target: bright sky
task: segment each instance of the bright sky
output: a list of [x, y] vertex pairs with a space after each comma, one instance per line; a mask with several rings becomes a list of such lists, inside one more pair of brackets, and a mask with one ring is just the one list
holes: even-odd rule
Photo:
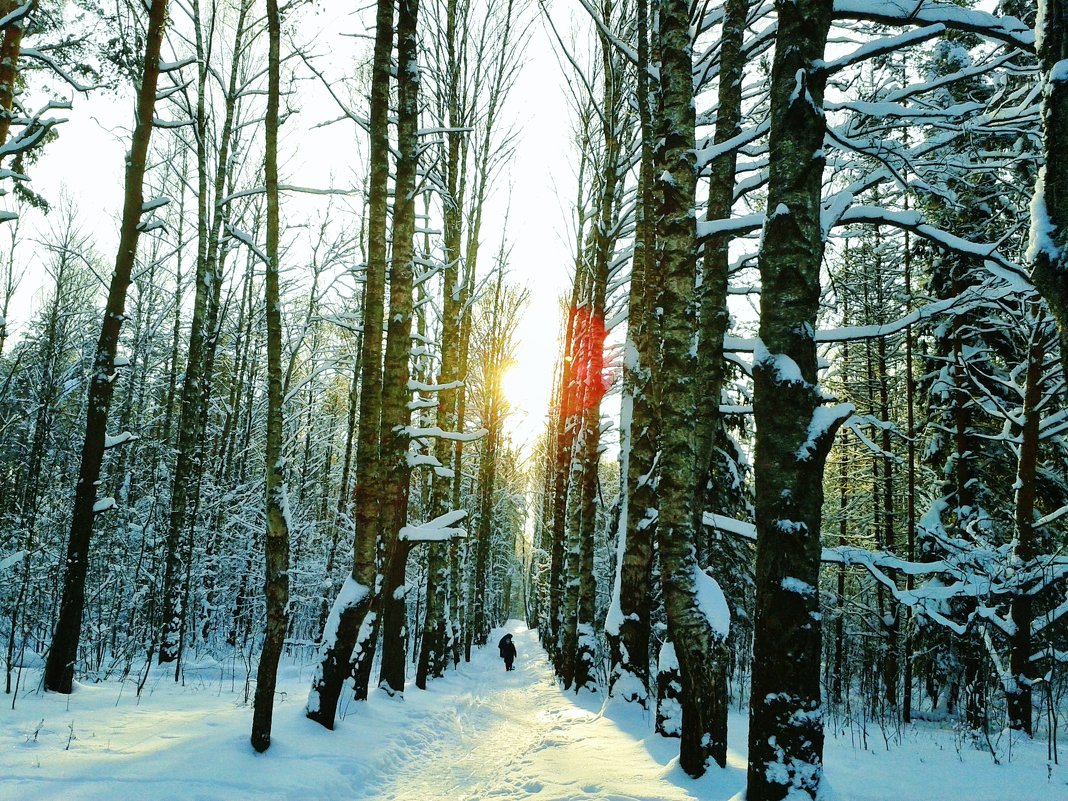
[[561, 299], [568, 294], [571, 277], [572, 247], [567, 234], [567, 199], [574, 196], [575, 177], [572, 171], [569, 138], [570, 125], [561, 75], [545, 27], [539, 18], [533, 27], [525, 65], [515, 89], [512, 105], [523, 133], [509, 175], [512, 187], [508, 237], [513, 244], [511, 255], [513, 280], [526, 286], [530, 293], [529, 306], [520, 326], [517, 365], [506, 382], [506, 391], [518, 411], [512, 422], [515, 440], [529, 442], [544, 431], [561, 326]]
[[[484, 267], [499, 246], [505, 209], [509, 209], [507, 240], [511, 244], [510, 279], [527, 287], [531, 299], [518, 333], [517, 366], [506, 379], [506, 389], [517, 411], [510, 424], [513, 441], [528, 443], [543, 432], [561, 321], [559, 302], [568, 290], [572, 249], [568, 239], [566, 202], [574, 195], [575, 183], [568, 137], [570, 125], [561, 75], [548, 33], [535, 8], [529, 9], [534, 18], [524, 66], [506, 111], [520, 132], [516, 154], [490, 199], [483, 234]], [[132, 111], [130, 98], [99, 93], [87, 98], [78, 95], [56, 142], [49, 145], [32, 174], [35, 189], [56, 203], [62, 190], [75, 199], [84, 227], [92, 233], [101, 256], [109, 263], [113, 258], [122, 194], [122, 169]], [[290, 132], [283, 131], [283, 146], [295, 151], [282, 165], [283, 179], [310, 186], [349, 186], [361, 151], [352, 146], [353, 128], [348, 122], [310, 130], [313, 125], [338, 116], [337, 107], [308, 81], [301, 83], [302, 113], [290, 121]], [[31, 315], [44, 274], [34, 259], [9, 315], [10, 330], [15, 336]], [[351, 49], [352, 38], [337, 35], [356, 31], [351, 15], [331, 20], [327, 14], [311, 19], [311, 25], [321, 25], [325, 34], [313, 38], [326, 51], [338, 55]], [[45, 231], [48, 223], [32, 210], [24, 214], [25, 227]], [[556, 4], [568, 10], [556, 17], [557, 25], [566, 30], [574, 13], [567, 4]], [[303, 201], [283, 198], [283, 213]]]

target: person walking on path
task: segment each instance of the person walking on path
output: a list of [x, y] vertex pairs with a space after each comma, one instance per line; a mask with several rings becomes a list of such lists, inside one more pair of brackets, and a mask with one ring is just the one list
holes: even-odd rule
[[510, 633], [503, 636], [499, 642], [499, 653], [505, 664], [506, 671], [511, 671], [514, 669], [513, 664], [517, 654], [516, 646], [513, 641], [513, 635]]

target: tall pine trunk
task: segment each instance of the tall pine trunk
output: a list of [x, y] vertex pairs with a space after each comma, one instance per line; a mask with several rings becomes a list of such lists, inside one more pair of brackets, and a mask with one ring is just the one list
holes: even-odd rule
[[[22, 40], [29, 16], [37, 9], [38, 1], [34, 0], [28, 5], [15, 0], [3, 0], [0, 4], [0, 17], [7, 20], [0, 43], [0, 147], [7, 142], [13, 117], [13, 109], [20, 76], [18, 65], [21, 49]], [[0, 337], [0, 350], [4, 341]]]

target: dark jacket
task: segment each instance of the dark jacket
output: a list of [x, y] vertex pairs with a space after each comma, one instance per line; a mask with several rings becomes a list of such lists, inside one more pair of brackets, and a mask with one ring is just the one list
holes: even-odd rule
[[512, 639], [512, 635], [508, 634], [503, 637], [499, 642], [499, 651], [501, 658], [507, 661], [514, 660], [517, 655], [517, 651], [514, 643]]

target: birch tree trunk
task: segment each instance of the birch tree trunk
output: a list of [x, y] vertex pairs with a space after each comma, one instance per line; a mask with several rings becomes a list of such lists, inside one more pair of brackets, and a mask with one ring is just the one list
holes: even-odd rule
[[641, 133], [638, 197], [636, 208], [636, 230], [628, 302], [628, 331], [623, 364], [624, 378], [621, 433], [623, 499], [620, 520], [616, 586], [605, 627], [610, 650], [610, 693], [648, 708], [650, 681], [650, 589], [656, 509], [653, 476], [659, 433], [653, 389], [656, 354], [650, 287], [654, 285], [655, 215], [653, 192], [654, 168], [649, 68], [649, 12], [647, 0], [639, 0], [637, 7], [637, 60], [636, 93]]
[[[722, 347], [729, 321], [727, 304], [730, 236], [725, 234], [712, 239], [704, 248], [701, 286], [697, 296], [700, 307], [694, 407], [695, 450], [694, 495], [694, 526], [699, 565], [708, 565], [728, 586], [732, 568], [725, 549], [734, 545], [723, 541], [718, 532], [710, 542], [702, 527], [703, 512], [729, 513], [737, 502], [740, 487], [731, 478], [733, 474], [728, 463], [728, 438], [720, 408], [725, 376]], [[719, 146], [739, 133], [742, 111], [742, 85], [745, 63], [743, 47], [749, 0], [727, 0], [722, 28], [717, 112], [714, 141]], [[716, 732], [717, 749], [713, 755], [720, 767], [726, 765], [727, 685], [729, 666], [729, 655], [725, 638], [712, 643], [708, 657], [709, 683], [718, 693], [707, 699], [710, 728]], [[737, 151], [730, 148], [711, 163], [707, 219], [730, 218], [734, 200]]]
[[154, 120], [154, 112], [168, 0], [155, 0], [149, 11], [140, 86], [137, 93], [134, 130], [126, 161], [124, 203], [118, 248], [100, 335], [96, 349], [88, 394], [85, 436], [74, 502], [59, 617], [45, 667], [44, 686], [48, 691], [71, 693], [85, 599], [85, 583], [94, 517], [106, 507], [96, 501], [96, 492], [106, 446], [107, 424], [115, 377], [115, 357], [140, 233], [139, 224], [144, 210], [143, 183]]
[[[696, 471], [697, 515], [706, 512], [705, 503], [714, 503], [706, 510], [720, 512], [726, 505], [721, 499], [732, 489], [725, 485], [726, 469], [714, 469], [717, 447], [722, 448], [725, 438], [722, 415], [719, 408], [724, 380], [724, 364], [722, 345], [729, 321], [727, 302], [730, 235], [720, 234], [710, 239], [704, 249], [701, 289], [699, 293], [700, 313], [699, 347], [697, 357], [697, 397], [703, 400], [696, 408]], [[721, 146], [739, 133], [742, 109], [742, 83], [745, 60], [743, 45], [749, 2], [745, 0], [727, 0], [722, 30], [717, 111], [714, 139], [715, 145]], [[737, 149], [728, 149], [711, 162], [707, 220], [729, 219], [734, 203]]]

